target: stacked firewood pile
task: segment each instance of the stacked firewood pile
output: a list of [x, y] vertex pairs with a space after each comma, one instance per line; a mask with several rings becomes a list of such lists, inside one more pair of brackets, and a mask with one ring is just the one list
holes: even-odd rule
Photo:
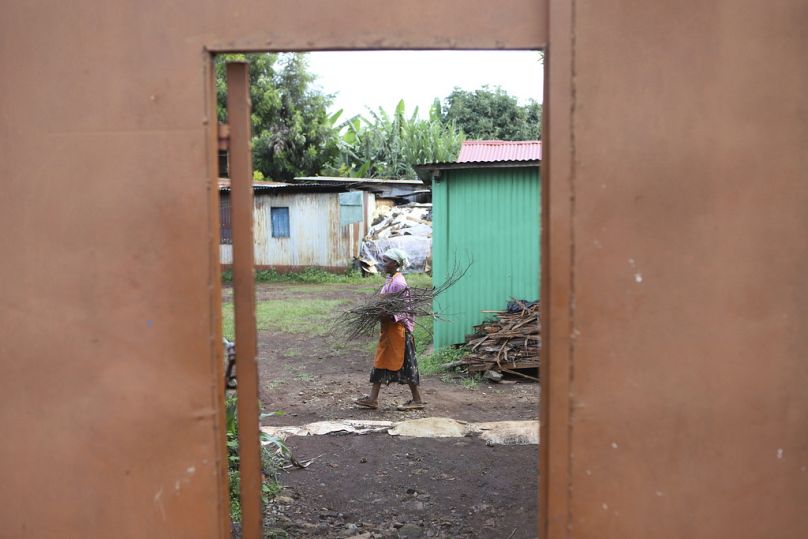
[[459, 361], [457, 366], [466, 368], [470, 373], [485, 372], [488, 377], [492, 371], [496, 373], [506, 373], [538, 381], [536, 376], [539, 365], [539, 352], [541, 348], [540, 325], [540, 301], [530, 302], [514, 300], [509, 303], [506, 311], [496, 312], [495, 320], [475, 326], [475, 333], [466, 338], [466, 344], [469, 354]]

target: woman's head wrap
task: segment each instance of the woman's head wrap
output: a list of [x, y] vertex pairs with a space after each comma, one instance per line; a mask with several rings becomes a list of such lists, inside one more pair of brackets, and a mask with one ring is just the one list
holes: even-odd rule
[[407, 266], [409, 262], [407, 253], [401, 249], [395, 248], [391, 248], [384, 252], [383, 256], [395, 261], [399, 267], [403, 268]]

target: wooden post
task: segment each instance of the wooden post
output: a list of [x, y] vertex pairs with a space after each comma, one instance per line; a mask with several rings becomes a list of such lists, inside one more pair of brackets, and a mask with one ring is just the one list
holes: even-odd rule
[[253, 231], [253, 207], [249, 81], [249, 65], [244, 62], [227, 63], [227, 80], [228, 92], [227, 105], [230, 130], [230, 159], [233, 260], [233, 274], [238, 395], [240, 496], [242, 515], [242, 535], [244, 539], [259, 539], [262, 535], [261, 492], [261, 464], [260, 453], [256, 322], [255, 315], [255, 297]]

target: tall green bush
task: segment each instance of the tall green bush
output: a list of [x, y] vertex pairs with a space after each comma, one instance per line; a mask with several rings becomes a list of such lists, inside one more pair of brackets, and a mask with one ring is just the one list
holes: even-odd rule
[[247, 61], [250, 65], [250, 95], [252, 104], [253, 154], [254, 167], [259, 176], [271, 180], [289, 181], [296, 176], [309, 176], [319, 174], [323, 166], [337, 158], [338, 152], [338, 132], [336, 125], [340, 112], [329, 115], [327, 109], [333, 101], [333, 95], [324, 93], [314, 86], [316, 76], [309, 72], [305, 54], [299, 53], [279, 54], [262, 53], [225, 55], [216, 57], [218, 120], [226, 122], [226, 95], [225, 62], [233, 60]]
[[[232, 521], [236, 523], [241, 521], [242, 513], [239, 494], [240, 489], [238, 423], [237, 406], [237, 394], [230, 393], [225, 396], [226, 426], [226, 443], [228, 454], [228, 468], [230, 511]], [[281, 486], [278, 479], [278, 474], [287, 460], [291, 458], [291, 452], [284, 442], [278, 438], [261, 433], [261, 455], [263, 479], [262, 486], [262, 502], [265, 506], [271, 497], [280, 492]], [[264, 415], [276, 415], [276, 413]]]
[[442, 122], [438, 110], [432, 107], [428, 119], [419, 119], [417, 106], [411, 116], [406, 115], [405, 104], [402, 99], [391, 116], [381, 108], [353, 118], [342, 125], [343, 134], [339, 144], [339, 155], [327, 169], [328, 173], [340, 176], [359, 177], [378, 177], [402, 179], [416, 179], [414, 165], [426, 163], [454, 161], [457, 157], [464, 138], [451, 122]]
[[455, 88], [440, 107], [440, 117], [443, 122], [455, 126], [471, 140], [535, 140], [540, 138], [542, 109], [540, 104], [533, 100], [524, 105], [520, 105], [515, 97], [509, 94], [500, 87], [492, 88], [485, 86], [477, 90], [471, 91]]

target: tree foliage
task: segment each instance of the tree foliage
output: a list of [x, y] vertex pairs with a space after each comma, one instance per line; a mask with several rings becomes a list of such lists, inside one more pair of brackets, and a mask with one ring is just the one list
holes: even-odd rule
[[464, 139], [532, 140], [540, 137], [541, 105], [532, 100], [524, 105], [499, 87], [469, 91], [456, 88], [442, 102], [436, 99], [427, 119], [418, 119], [418, 109], [411, 115], [406, 114], [403, 99], [391, 115], [382, 109], [372, 110], [337, 126], [340, 111], [330, 116], [326, 111], [333, 101], [333, 95], [325, 93], [315, 86], [315, 76], [309, 72], [305, 54], [247, 54], [218, 56], [216, 60], [218, 121], [226, 121], [226, 95], [225, 62], [231, 60], [249, 61], [250, 67], [250, 93], [252, 104], [253, 160], [256, 177], [285, 181], [297, 176], [313, 176], [323, 174], [358, 177], [416, 178], [413, 164], [454, 161]]
[[454, 123], [469, 139], [480, 140], [535, 140], [540, 137], [542, 105], [531, 99], [526, 105], [519, 105], [517, 99], [499, 87], [492, 89], [487, 85], [475, 91], [469, 91], [455, 88], [441, 106], [440, 118], [445, 124]]
[[368, 110], [368, 116], [359, 115], [343, 124], [344, 132], [341, 139], [339, 156], [329, 168], [329, 173], [348, 177], [379, 177], [405, 179], [414, 179], [416, 175], [413, 166], [421, 163], [454, 161], [457, 157], [464, 137], [454, 126], [452, 122], [443, 123], [436, 109], [432, 108], [428, 119], [419, 119], [417, 106], [411, 117], [405, 114], [405, 103], [401, 99], [393, 114], [389, 115], [381, 108], [376, 111]]
[[327, 115], [327, 107], [333, 102], [333, 96], [322, 92], [312, 85], [316, 77], [308, 71], [306, 55], [298, 53], [285, 54], [263, 54], [227, 55], [216, 57], [218, 121], [226, 121], [226, 95], [225, 62], [232, 60], [247, 60], [250, 65], [250, 95], [252, 103], [253, 151], [253, 162], [255, 170], [268, 179], [286, 181], [296, 176], [317, 175], [327, 163], [336, 159], [339, 153], [338, 142], [339, 135], [335, 125], [340, 113]]

